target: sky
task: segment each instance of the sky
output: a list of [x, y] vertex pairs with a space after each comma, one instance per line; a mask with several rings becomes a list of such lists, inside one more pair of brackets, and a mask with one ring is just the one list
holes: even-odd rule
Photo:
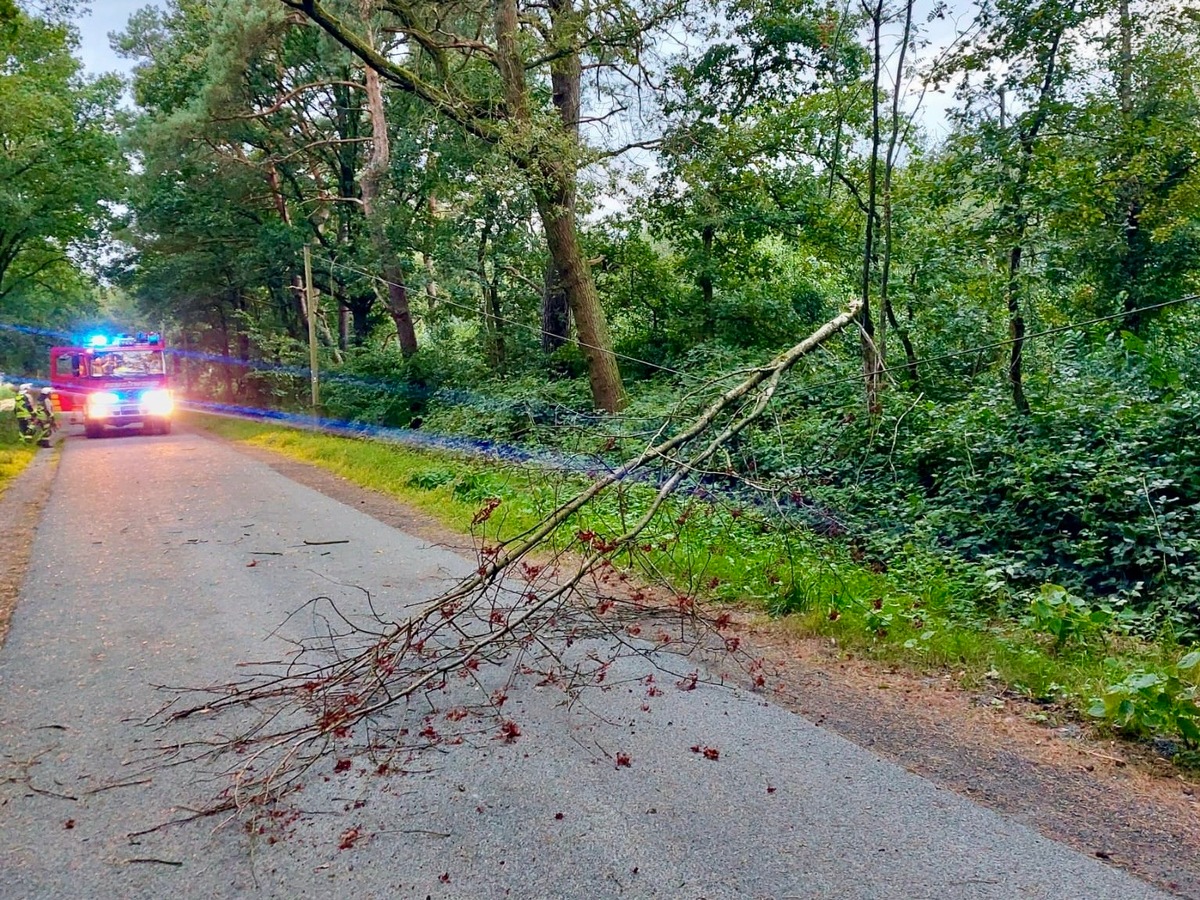
[[81, 38], [80, 56], [89, 73], [117, 72], [128, 74], [132, 67], [131, 61], [121, 58], [110, 48], [108, 34], [124, 30], [130, 15], [137, 10], [149, 5], [162, 6], [161, 0], [90, 0], [91, 13], [78, 18], [76, 23], [79, 29]]

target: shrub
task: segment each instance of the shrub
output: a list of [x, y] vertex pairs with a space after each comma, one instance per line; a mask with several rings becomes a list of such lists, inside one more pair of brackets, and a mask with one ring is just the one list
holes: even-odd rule
[[1069, 593], [1064, 587], [1047, 583], [1030, 601], [1029, 612], [1021, 623], [1034, 630], [1054, 637], [1054, 649], [1062, 649], [1070, 640], [1084, 642], [1101, 633], [1113, 623], [1112, 610], [1104, 607], [1091, 607], [1082, 599]]
[[1172, 670], [1158, 672], [1140, 669], [1131, 673], [1121, 681], [1108, 686], [1101, 697], [1094, 700], [1089, 714], [1106, 721], [1119, 730], [1137, 737], [1178, 737], [1186, 747], [1193, 750], [1200, 747], [1200, 706], [1198, 702], [1198, 686], [1189, 677], [1194, 676], [1200, 663], [1200, 651], [1193, 651], [1185, 656]]

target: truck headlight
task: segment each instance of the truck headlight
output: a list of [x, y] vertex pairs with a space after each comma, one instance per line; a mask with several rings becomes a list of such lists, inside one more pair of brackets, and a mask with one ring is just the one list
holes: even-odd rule
[[95, 392], [88, 395], [86, 411], [89, 418], [107, 418], [111, 413], [111, 408], [120, 402], [116, 393], [108, 392]]
[[163, 417], [169, 416], [173, 411], [174, 405], [171, 391], [166, 389], [155, 389], [143, 392], [140, 396], [140, 406], [143, 413], [154, 416]]

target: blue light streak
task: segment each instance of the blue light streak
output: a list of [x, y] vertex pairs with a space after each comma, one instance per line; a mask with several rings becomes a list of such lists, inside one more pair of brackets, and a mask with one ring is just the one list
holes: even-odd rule
[[342, 436], [363, 438], [437, 452], [452, 453], [476, 458], [521, 465], [531, 465], [558, 472], [594, 477], [601, 471], [607, 471], [610, 467], [597, 456], [533, 449], [491, 440], [438, 434], [413, 429], [397, 428], [231, 404], [186, 400], [179, 403], [182, 408], [196, 412], [260, 421], [278, 422], [294, 427]]

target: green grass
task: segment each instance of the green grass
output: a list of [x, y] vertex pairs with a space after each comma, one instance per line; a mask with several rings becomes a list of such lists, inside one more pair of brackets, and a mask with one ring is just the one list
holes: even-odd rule
[[[920, 671], [953, 672], [966, 688], [1008, 689], [1059, 712], [1083, 715], [1103, 689], [1137, 668], [1160, 670], [1172, 666], [1185, 651], [1169, 640], [1148, 643], [1109, 631], [1081, 634], [1063, 642], [994, 612], [1000, 607], [977, 570], [953, 571], [943, 562], [912, 552], [882, 572], [854, 560], [843, 543], [780, 527], [748, 511], [677, 497], [664, 508], [659, 521], [644, 533], [636, 558], [615, 561], [666, 579], [680, 594], [739, 603], [774, 614], [787, 614], [787, 625], [802, 634], [834, 637], [844, 650]], [[484, 543], [519, 535], [587, 482], [578, 477], [354, 438], [332, 436], [278, 425], [195, 415], [196, 425], [234, 441], [273, 450], [295, 459], [314, 463], [367, 488], [377, 490], [426, 512], [447, 527], [465, 533], [474, 530]], [[552, 543], [558, 547], [570, 545], [581, 529], [612, 538], [644, 510], [652, 495], [646, 486], [630, 486], [603, 496], [557, 531]], [[490, 497], [501, 502], [483, 527], [471, 523]]]
[[2, 495], [11, 481], [26, 467], [36, 454], [36, 448], [23, 443], [19, 440], [13, 413], [0, 413], [0, 495]]

